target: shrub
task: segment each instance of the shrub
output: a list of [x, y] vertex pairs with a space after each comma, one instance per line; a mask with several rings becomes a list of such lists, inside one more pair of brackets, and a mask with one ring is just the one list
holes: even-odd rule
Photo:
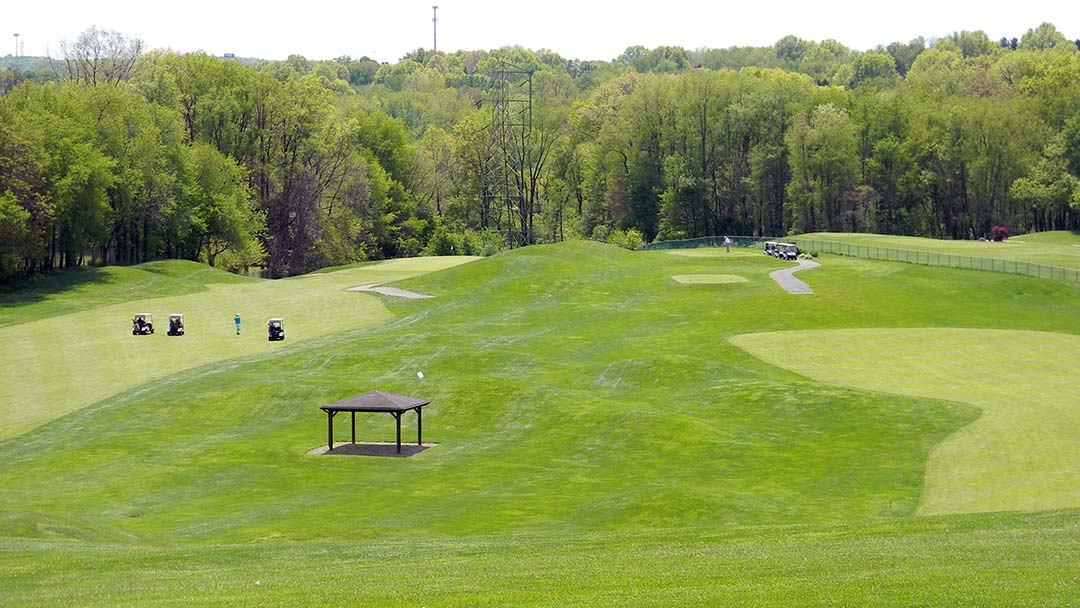
[[497, 231], [489, 228], [480, 231], [466, 230], [462, 238], [461, 254], [466, 255], [490, 256], [508, 248], [506, 237]]
[[612, 231], [607, 238], [606, 243], [634, 250], [644, 245], [644, 239], [642, 233], [636, 229], [630, 228], [625, 231], [618, 229]]
[[611, 225], [599, 224], [594, 227], [590, 239], [601, 242], [607, 242], [611, 232]]
[[1010, 236], [1008, 229], [1004, 226], [997, 225], [991, 228], [990, 233], [990, 240], [995, 241], [1002, 241], [1007, 240]]
[[434, 232], [424, 249], [422, 253], [427, 256], [446, 256], [459, 254], [462, 250], [462, 236], [450, 233], [445, 226], [439, 226]]

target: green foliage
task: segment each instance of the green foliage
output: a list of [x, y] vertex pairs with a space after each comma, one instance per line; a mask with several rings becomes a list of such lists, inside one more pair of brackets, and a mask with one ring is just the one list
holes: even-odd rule
[[[135, 263], [165, 257], [216, 260], [226, 254], [233, 269], [264, 263], [273, 277], [297, 274], [325, 266], [435, 251], [430, 240], [440, 224], [465, 247], [464, 232], [498, 231], [514, 246], [593, 236], [595, 230], [636, 229], [646, 240], [727, 233], [765, 235], [829, 228], [973, 238], [1004, 221], [1019, 232], [1052, 227], [1080, 228], [1080, 216], [1056, 194], [1052, 213], [1029, 188], [1046, 143], [1062, 132], [1070, 175], [1080, 175], [1072, 122], [1080, 113], [1080, 56], [1052, 25], [1043, 24], [1018, 41], [991, 41], [983, 31], [959, 31], [928, 43], [923, 37], [859, 53], [835, 41], [786, 36], [769, 47], [716, 49], [631, 46], [615, 61], [581, 61], [519, 47], [449, 53], [417, 49], [394, 64], [344, 57], [319, 62], [295, 55], [278, 62], [241, 61], [157, 50], [141, 55], [141, 42], [110, 32], [90, 30], [70, 52], [101, 49], [100, 63], [83, 63], [63, 85], [18, 84], [15, 73], [0, 85], [0, 125], [10, 129], [8, 156], [38, 175], [30, 198], [10, 188], [31, 216], [29, 244], [18, 251], [20, 273], [88, 263]], [[515, 129], [501, 162], [491, 102], [492, 70], [509, 65], [528, 70], [533, 96], [529, 132]], [[219, 163], [227, 179], [193, 182], [194, 164]], [[494, 161], [510, 167], [508, 194], [493, 186]], [[813, 120], [819, 107], [832, 107], [845, 117], [838, 121]], [[95, 81], [92, 66], [108, 70]], [[208, 148], [222, 156], [210, 163]]]
[[52, 220], [54, 209], [51, 199], [46, 191], [46, 183], [38, 156], [42, 153], [6, 126], [0, 124], [0, 189], [0, 209], [0, 284], [20, 274], [28, 274], [45, 266], [47, 255], [46, 228]]
[[853, 87], [871, 85], [882, 87], [894, 85], [899, 78], [895, 66], [895, 60], [887, 53], [872, 52], [858, 55], [853, 64], [853, 74], [850, 85]]
[[632, 228], [624, 231], [617, 229], [612, 231], [607, 237], [605, 241], [606, 243], [631, 250], [635, 250], [643, 246], [645, 243], [642, 233]]
[[263, 221], [261, 215], [253, 212], [250, 201], [251, 195], [241, 168], [215, 148], [206, 144], [196, 144], [186, 150], [185, 170], [180, 179], [180, 194], [177, 198], [177, 212], [174, 216], [179, 224], [177, 230], [181, 240], [195, 244], [195, 251], [202, 255], [210, 266], [214, 266], [217, 257], [228, 250], [247, 251], [249, 255], [239, 257], [253, 263], [258, 261], [250, 259], [253, 243]]
[[1010, 196], [1031, 205], [1033, 212], [1039, 215], [1038, 223], [1045, 231], [1068, 227], [1068, 218], [1076, 201], [1080, 201], [1080, 179], [1069, 172], [1065, 152], [1064, 137], [1058, 136], [1046, 145], [1042, 159], [1031, 169], [1029, 174], [1014, 181], [1010, 188]]
[[999, 44], [992, 42], [986, 32], [979, 30], [974, 31], [967, 31], [955, 32], [948, 37], [948, 40], [956, 45], [960, 50], [962, 55], [966, 58], [990, 55], [1000, 52], [1001, 48]]
[[1068, 121], [1062, 132], [1062, 151], [1068, 170], [1073, 176], [1080, 177], [1080, 111]]
[[888, 44], [885, 50], [894, 58], [897, 73], [904, 78], [919, 55], [927, 48], [925, 39], [918, 37], [907, 43], [895, 42]]
[[488, 229], [477, 231], [467, 229], [462, 236], [462, 243], [461, 254], [464, 255], [485, 256], [485, 257], [494, 255], [509, 248], [506, 237], [502, 234], [492, 229]]
[[451, 234], [445, 226], [438, 226], [434, 231], [423, 251], [422, 254], [426, 256], [436, 256], [463, 255], [462, 237]]
[[1020, 47], [1026, 50], [1043, 51], [1053, 49], [1057, 49], [1069, 53], [1075, 53], [1077, 50], [1057, 29], [1052, 23], [1044, 22], [1037, 27], [1028, 30], [1021, 39]]
[[793, 178], [789, 185], [789, 194], [794, 202], [791, 214], [791, 227], [804, 232], [814, 232], [825, 226], [841, 226], [841, 194], [854, 184], [856, 171], [855, 156], [855, 126], [844, 111], [829, 103], [815, 107], [809, 115], [799, 114], [787, 136]]
[[31, 217], [30, 212], [19, 205], [14, 194], [9, 191], [0, 194], [0, 281], [6, 280], [18, 273], [28, 245], [32, 238], [32, 233], [29, 225]]
[[673, 73], [682, 71], [692, 67], [688, 52], [680, 47], [660, 46], [650, 50], [640, 46], [634, 46], [629, 48], [615, 61], [629, 64], [636, 72]]

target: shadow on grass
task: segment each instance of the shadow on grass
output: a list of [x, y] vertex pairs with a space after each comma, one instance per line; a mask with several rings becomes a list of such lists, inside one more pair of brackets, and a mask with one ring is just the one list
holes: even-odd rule
[[420, 445], [403, 443], [399, 454], [396, 443], [337, 443], [332, 450], [322, 447], [311, 450], [308, 454], [321, 455], [373, 456], [385, 457], [408, 458], [434, 447], [439, 444], [426, 444]]
[[119, 282], [119, 278], [101, 267], [82, 267], [70, 269], [57, 270], [34, 277], [0, 285], [0, 307], [39, 303], [52, 296], [86, 285], [107, 285]]
[[253, 282], [259, 279], [229, 273], [187, 260], [164, 260], [130, 266], [118, 265], [76, 268], [56, 271], [0, 288], [0, 327], [46, 318], [137, 299], [190, 294], [205, 290], [212, 284]]

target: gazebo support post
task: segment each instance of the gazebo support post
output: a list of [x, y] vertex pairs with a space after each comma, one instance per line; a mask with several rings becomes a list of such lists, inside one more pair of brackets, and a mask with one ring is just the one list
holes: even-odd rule
[[393, 414], [395, 418], [396, 422], [397, 444], [397, 453], [401, 454], [401, 412], [397, 412]]
[[333, 448], [333, 419], [337, 412], [330, 410], [325, 410], [328, 415], [328, 451], [331, 451]]
[[417, 413], [418, 437], [418, 446], [422, 446], [422, 408], [416, 408], [415, 410]]
[[356, 443], [355, 422], [355, 412], [351, 412], [351, 422], [352, 426], [351, 441], [352, 445]]

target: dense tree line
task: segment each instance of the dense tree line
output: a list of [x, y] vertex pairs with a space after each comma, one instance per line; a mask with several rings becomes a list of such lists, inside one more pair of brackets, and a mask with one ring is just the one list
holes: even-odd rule
[[[787, 36], [771, 47], [696, 50], [632, 47], [612, 62], [567, 60], [554, 53], [517, 48], [449, 53], [416, 50], [392, 65], [347, 57], [315, 62], [296, 55], [280, 62], [234, 61], [196, 53], [144, 52], [140, 41], [92, 28], [55, 60], [0, 68], [0, 279], [89, 263], [134, 263], [166, 257], [199, 259], [235, 270], [262, 265], [275, 277], [357, 260], [434, 253], [487, 253], [508, 246], [587, 236], [631, 246], [646, 240], [731, 233], [773, 235], [826, 230], [865, 231], [953, 238], [977, 238], [999, 223], [1014, 231], [1080, 228], [1080, 45], [1046, 23], [1017, 38], [992, 39], [978, 30], [857, 52], [832, 41], [815, 42]], [[512, 151], [514, 197], [503, 202], [491, 194], [493, 146], [489, 75], [499, 65], [523, 66], [531, 73], [532, 115]]]

